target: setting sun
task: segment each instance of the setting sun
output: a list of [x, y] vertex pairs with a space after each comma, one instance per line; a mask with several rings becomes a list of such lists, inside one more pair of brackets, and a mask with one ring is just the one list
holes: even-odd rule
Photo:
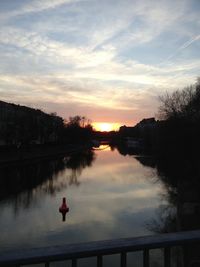
[[120, 127], [119, 123], [114, 123], [100, 122], [96, 122], [92, 124], [94, 125], [93, 126], [96, 131], [100, 131], [104, 132], [115, 131], [119, 130], [119, 126]]

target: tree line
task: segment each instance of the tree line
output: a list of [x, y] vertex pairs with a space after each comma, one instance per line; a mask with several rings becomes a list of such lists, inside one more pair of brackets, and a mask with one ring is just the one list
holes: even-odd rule
[[196, 152], [200, 145], [200, 139], [199, 141], [200, 131], [200, 78], [198, 78], [196, 83], [181, 90], [177, 90], [170, 94], [166, 93], [162, 96], [160, 98], [159, 118], [160, 120], [159, 126], [158, 145], [161, 150], [171, 151], [179, 153], [184, 153], [185, 157], [186, 156], [190, 155], [186, 153]]
[[[166, 93], [159, 97], [160, 105], [158, 112], [158, 121], [154, 118], [149, 118], [141, 120], [139, 123], [132, 127], [121, 126], [118, 136], [118, 140], [129, 142], [134, 142], [130, 140], [137, 140], [139, 144], [133, 145], [132, 152], [135, 153], [138, 148], [138, 152], [146, 152], [162, 154], [187, 155], [193, 151], [197, 151], [200, 146], [200, 138], [199, 140], [200, 132], [200, 78], [198, 78], [196, 83], [180, 90], [177, 90], [171, 93], [166, 92]], [[120, 149], [124, 149], [122, 145]]]

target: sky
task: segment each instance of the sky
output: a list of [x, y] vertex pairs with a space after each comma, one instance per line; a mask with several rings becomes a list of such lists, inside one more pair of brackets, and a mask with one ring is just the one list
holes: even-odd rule
[[64, 118], [76, 115], [86, 116], [93, 122], [109, 122], [132, 126], [144, 118], [156, 116], [159, 105], [159, 96], [163, 94], [195, 83], [200, 71], [200, 0], [194, 0], [41, 0], [0, 0], [0, 100], [28, 106], [41, 109], [46, 112], [55, 112]]

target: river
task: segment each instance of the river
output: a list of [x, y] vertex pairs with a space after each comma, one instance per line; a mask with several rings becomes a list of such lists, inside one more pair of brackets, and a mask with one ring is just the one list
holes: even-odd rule
[[[166, 196], [169, 189], [160, 177], [150, 156], [123, 155], [116, 149], [106, 146], [102, 146], [94, 151], [86, 150], [78, 154], [44, 162], [36, 162], [24, 165], [0, 168], [1, 181], [0, 198], [0, 251], [39, 247], [52, 246], [72, 243], [148, 235], [155, 234], [155, 229], [159, 230], [163, 218], [161, 212], [171, 205]], [[70, 209], [64, 221], [59, 209], [64, 196]]]

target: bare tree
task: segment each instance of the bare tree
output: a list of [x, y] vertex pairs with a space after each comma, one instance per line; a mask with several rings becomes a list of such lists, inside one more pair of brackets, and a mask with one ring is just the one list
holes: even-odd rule
[[91, 122], [87, 117], [83, 116], [75, 115], [77, 116], [69, 117], [69, 120], [67, 122], [67, 126], [70, 127], [79, 127], [84, 128], [88, 127], [91, 123]]
[[195, 85], [189, 86], [181, 90], [177, 90], [170, 94], [167, 92], [163, 95], [159, 97], [161, 104], [159, 108], [159, 112], [158, 114], [160, 119], [169, 119], [186, 118], [192, 116], [192, 114], [198, 110], [200, 110], [200, 78], [198, 78], [197, 82]]

